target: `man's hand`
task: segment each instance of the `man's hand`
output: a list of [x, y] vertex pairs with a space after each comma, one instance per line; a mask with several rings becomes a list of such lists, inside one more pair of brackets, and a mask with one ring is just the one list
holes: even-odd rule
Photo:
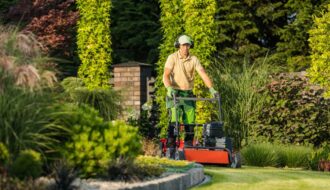
[[212, 87], [208, 89], [210, 90], [209, 91], [213, 97], [215, 97], [219, 95], [219, 93]]
[[171, 86], [167, 87], [167, 96], [169, 97], [173, 97], [173, 95], [176, 91], [171, 87], [169, 87]]

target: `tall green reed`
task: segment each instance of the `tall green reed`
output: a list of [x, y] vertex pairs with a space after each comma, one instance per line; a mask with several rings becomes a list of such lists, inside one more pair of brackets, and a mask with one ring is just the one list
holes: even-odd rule
[[208, 72], [211, 74], [214, 85], [221, 95], [222, 101], [223, 118], [225, 123], [225, 128], [226, 134], [234, 139], [234, 147], [239, 148], [241, 147], [242, 143], [247, 143], [248, 141], [249, 119], [251, 115], [259, 112], [267, 97], [257, 91], [261, 88], [268, 82], [268, 75], [276, 70], [273, 66], [265, 63], [248, 65], [247, 63], [242, 63], [242, 65], [226, 65], [216, 61], [210, 68]]

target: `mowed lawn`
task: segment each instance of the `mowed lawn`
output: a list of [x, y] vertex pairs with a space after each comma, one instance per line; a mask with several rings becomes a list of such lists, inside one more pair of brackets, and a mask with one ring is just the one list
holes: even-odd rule
[[192, 189], [197, 190], [222, 190], [220, 189], [227, 190], [330, 190], [330, 172], [321, 172], [296, 169], [263, 168], [255, 167], [243, 167], [239, 169], [225, 168], [213, 166], [205, 166], [205, 174], [206, 174], [212, 177], [211, 182], [202, 185]]

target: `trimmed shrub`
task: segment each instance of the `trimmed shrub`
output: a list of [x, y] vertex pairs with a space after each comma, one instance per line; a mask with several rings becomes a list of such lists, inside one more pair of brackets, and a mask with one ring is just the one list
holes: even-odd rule
[[79, 68], [78, 73], [79, 78], [83, 80], [85, 84], [88, 89], [101, 88], [109, 88], [110, 76], [108, 68], [112, 61], [111, 55], [112, 51], [111, 46], [110, 23], [110, 13], [112, 5], [110, 0], [97, 1], [93, 1], [77, 0], [77, 7], [79, 11], [79, 17], [77, 29], [78, 34], [77, 36], [78, 54], [80, 59], [82, 63]]
[[36, 178], [40, 176], [42, 172], [42, 162], [40, 153], [37, 152], [33, 150], [22, 150], [24, 151], [20, 152], [18, 156], [10, 167], [10, 174], [20, 179], [24, 179], [28, 177]]
[[241, 150], [242, 155], [244, 164], [254, 166], [260, 166], [262, 167], [267, 166], [271, 166], [275, 167], [278, 166], [279, 159], [276, 150], [272, 144], [261, 143], [261, 144], [248, 145]]
[[330, 99], [324, 99], [323, 97], [324, 89], [310, 84], [304, 73], [282, 73], [271, 76], [272, 81], [264, 88], [260, 91], [267, 93], [266, 104], [263, 106], [262, 111], [256, 114], [252, 113], [250, 121], [251, 121], [250, 135], [254, 138], [262, 137], [271, 142], [279, 142], [285, 144], [310, 144], [317, 146], [330, 140], [330, 132], [329, 128], [330, 124], [329, 109], [330, 103]]

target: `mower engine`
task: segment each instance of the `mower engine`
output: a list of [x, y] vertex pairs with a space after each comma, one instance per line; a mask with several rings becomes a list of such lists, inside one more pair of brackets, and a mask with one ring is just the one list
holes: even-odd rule
[[231, 139], [227, 137], [224, 136], [223, 123], [221, 122], [212, 122], [210, 123], [204, 124], [203, 129], [203, 146], [208, 147], [213, 147], [226, 148], [232, 151]]

